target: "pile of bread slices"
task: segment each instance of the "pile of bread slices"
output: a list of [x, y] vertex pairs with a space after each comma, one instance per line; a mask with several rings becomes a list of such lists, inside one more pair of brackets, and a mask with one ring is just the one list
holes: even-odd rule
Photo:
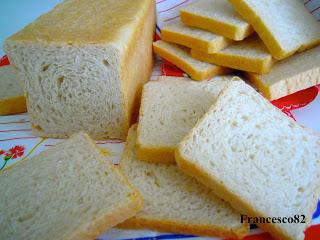
[[[28, 112], [35, 134], [46, 137], [70, 137], [69, 139], [32, 158], [24, 160], [0, 173], [0, 239], [93, 239], [111, 227], [152, 229], [160, 231], [241, 239], [249, 232], [249, 225], [247, 221], [241, 222], [241, 214], [252, 218], [265, 219], [292, 218], [305, 215], [305, 221], [282, 223], [276, 221], [260, 222], [259, 226], [277, 239], [304, 240], [304, 231], [310, 225], [320, 192], [320, 134], [303, 127], [277, 109], [264, 97], [240, 78], [230, 75], [215, 77], [205, 81], [194, 81], [188, 78], [161, 77], [156, 81], [148, 82], [152, 65], [152, 45], [154, 29], [154, 0], [95, 0], [90, 3], [82, 0], [67, 0], [7, 40], [4, 46], [11, 62], [17, 70], [27, 101]], [[118, 166], [112, 166], [91, 139], [106, 139], [115, 138], [126, 139], [125, 149]], [[243, 0], [230, 2], [242, 3], [239, 9], [251, 13], [252, 8], [258, 11], [260, 4], [267, 8], [273, 8], [278, 1], [258, 1]], [[312, 23], [303, 36], [310, 46], [320, 42], [319, 23]], [[206, 9], [223, 9], [227, 1], [200, 1], [185, 9], [197, 9], [197, 4], [210, 3]], [[304, 7], [295, 0], [283, 0], [280, 7], [292, 10], [294, 15], [300, 14], [297, 7]], [[243, 29], [235, 32], [234, 39], [244, 38], [254, 30], [242, 20]], [[299, 47], [284, 51], [275, 51], [280, 59], [307, 45], [299, 41]], [[181, 49], [175, 45], [164, 42], [158, 42], [154, 45], [156, 49]], [[222, 37], [219, 49], [233, 42]], [[178, 57], [193, 64], [195, 60], [179, 53]], [[216, 28], [231, 37], [233, 33], [226, 28]], [[256, 57], [261, 57], [261, 45], [250, 39], [259, 50]], [[199, 50], [216, 48], [210, 45], [200, 44]], [[134, 113], [139, 111], [138, 121], [134, 124]], [[289, 38], [286, 47], [293, 44]]]
[[275, 1], [267, 2], [263, 1], [213, 0], [199, 0], [180, 9], [180, 18], [168, 21], [161, 30], [161, 40], [154, 43], [154, 50], [161, 56], [176, 65], [187, 73], [193, 80], [202, 80], [229, 72], [241, 71], [244, 77], [249, 81], [269, 100], [274, 100], [318, 84], [320, 83], [319, 68], [320, 56], [319, 37], [320, 33], [319, 24], [303, 5], [300, 1]]

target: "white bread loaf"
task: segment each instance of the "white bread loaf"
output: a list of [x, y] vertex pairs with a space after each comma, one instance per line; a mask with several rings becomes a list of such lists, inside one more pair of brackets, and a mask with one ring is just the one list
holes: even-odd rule
[[[251, 217], [279, 217], [294, 218], [295, 215], [299, 215], [299, 223], [263, 223], [257, 224], [263, 229], [271, 234], [275, 239], [284, 240], [303, 240], [306, 227], [310, 224], [320, 193], [320, 135], [301, 126], [275, 107], [251, 87], [242, 81], [233, 81], [222, 92], [215, 103], [179, 145], [176, 155], [177, 164], [183, 171], [197, 179], [204, 184], [214, 189], [216, 194], [230, 203], [236, 210]], [[301, 222], [304, 218], [300, 215], [305, 215], [305, 223]]]
[[140, 195], [127, 181], [117, 168], [103, 156], [93, 141], [85, 133], [77, 133], [64, 142], [53, 147], [30, 159], [22, 160], [7, 170], [0, 173], [0, 190], [1, 194], [0, 209], [0, 240], [51, 240], [55, 239], [82, 240], [89, 240], [94, 239], [108, 229], [129, 218], [133, 217], [143, 206], [143, 201]]
[[214, 192], [199, 183], [194, 179], [184, 174], [174, 165], [157, 164], [144, 162], [137, 160], [135, 152], [136, 134], [136, 126], [132, 126], [129, 132], [125, 149], [120, 164], [121, 169], [131, 183], [137, 188], [144, 198], [144, 208], [134, 217], [118, 225], [123, 228], [146, 228], [160, 231], [199, 235], [204, 236], [217, 236], [235, 238], [242, 238], [248, 231], [248, 225], [240, 223], [240, 215], [225, 202], [215, 196]]
[[0, 115], [6, 115], [13, 114], [22, 113], [27, 111], [26, 105], [26, 101], [24, 95], [23, 90], [16, 71], [13, 66], [4, 66], [0, 67]]
[[48, 137], [64, 137], [83, 129], [96, 139], [118, 138], [125, 139], [129, 126], [132, 121], [132, 113], [137, 109], [141, 87], [149, 78], [152, 68], [152, 43], [154, 35], [155, 19], [155, 3], [151, 0], [97, 0], [89, 2], [85, 0], [68, 0], [58, 5], [50, 12], [40, 17], [32, 23], [6, 40], [4, 48], [9, 57], [11, 63], [18, 68], [20, 78], [24, 81], [29, 115], [36, 135]]

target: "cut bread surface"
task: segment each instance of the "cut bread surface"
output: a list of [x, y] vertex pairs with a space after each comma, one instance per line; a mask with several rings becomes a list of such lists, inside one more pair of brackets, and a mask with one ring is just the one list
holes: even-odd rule
[[176, 155], [177, 164], [183, 171], [197, 179], [204, 184], [215, 189], [216, 194], [230, 203], [237, 210], [252, 217], [293, 217], [297, 214], [306, 216], [306, 223], [278, 224], [259, 224], [259, 226], [270, 233], [276, 239], [283, 239], [300, 240], [304, 239], [304, 231], [310, 223], [320, 192], [319, 184], [320, 154], [319, 150], [320, 142], [320, 135], [301, 126], [274, 107], [251, 87], [242, 81], [233, 81], [223, 91], [215, 103], [205, 115], [179, 145]]
[[207, 81], [196, 82], [186, 78], [172, 77], [161, 77], [156, 81], [151, 81], [144, 85], [140, 112], [138, 129], [137, 152], [138, 159], [148, 161], [162, 163], [175, 163], [174, 151], [178, 144], [210, 107], [216, 99], [220, 92], [232, 78], [232, 76], [226, 76], [222, 77], [216, 77]]
[[298, 53], [288, 58], [281, 61], [276, 62], [269, 73], [264, 75], [249, 73], [246, 74], [247, 78], [253, 83], [264, 96], [270, 100], [277, 99], [288, 95], [307, 88], [320, 84], [320, 47], [316, 47], [301, 53]]
[[233, 41], [229, 39], [211, 32], [196, 28], [185, 25], [179, 21], [175, 21], [174, 23], [168, 24], [164, 26], [161, 30], [161, 36], [162, 40], [178, 44], [201, 51], [208, 53], [213, 53], [217, 52], [222, 49], [231, 44]]
[[93, 239], [108, 229], [133, 216], [142, 208], [143, 201], [140, 195], [132, 186], [128, 184], [127, 180], [112, 163], [105, 159], [93, 141], [84, 133], [73, 134], [70, 139], [49, 149], [30, 159], [22, 160], [14, 166], [0, 174], [1, 187], [0, 216], [1, 240], [39, 239]]
[[320, 23], [310, 14], [301, 1], [295, 0], [263, 0], [259, 1], [253, 0], [229, 0], [230, 2], [246, 21], [250, 23], [263, 41], [273, 56], [278, 60], [283, 59], [293, 54], [297, 51], [301, 51], [314, 46], [320, 43]]
[[243, 237], [248, 231], [248, 226], [240, 223], [240, 215], [233, 210], [230, 206], [223, 201], [215, 197], [210, 190], [193, 179], [184, 174], [174, 165], [157, 164], [144, 162], [137, 160], [135, 152], [136, 136], [136, 125], [130, 129], [124, 152], [120, 163], [120, 167], [127, 176], [129, 181], [139, 190], [143, 197], [145, 204], [143, 209], [134, 217], [118, 225], [123, 228], [147, 228], [160, 231], [199, 235], [204, 236], [216, 236], [238, 238]]
[[8, 115], [13, 114], [22, 113], [27, 111], [26, 107], [26, 103], [21, 82], [19, 81], [17, 73], [13, 66], [1, 66], [0, 69], [0, 115]]
[[237, 41], [242, 40], [248, 36], [253, 32], [253, 28], [245, 21], [238, 14], [230, 3], [226, 0], [199, 0], [185, 7], [181, 8], [180, 12], [180, 16], [183, 23], [189, 26], [197, 27], [203, 29], [207, 30], [212, 32]]
[[[103, 0], [97, 0], [90, 4], [84, 0], [67, 0], [56, 7], [48, 13], [43, 15], [26, 27], [6, 40], [4, 48], [12, 64], [17, 67], [19, 76], [24, 83], [27, 96], [28, 110], [35, 134], [46, 137], [66, 137], [75, 132], [85, 131], [96, 139], [107, 139], [114, 138], [125, 139], [129, 126], [132, 121], [132, 114], [137, 110], [142, 84], [149, 80], [153, 63], [152, 48], [155, 21], [154, 0], [125, 0], [121, 1]], [[114, 16], [118, 16], [116, 22]]]
[[217, 75], [220, 75], [228, 72], [228, 69], [220, 66], [215, 65], [200, 61], [191, 57], [190, 53], [190, 49], [173, 43], [169, 43], [161, 40], [159, 40], [155, 42], [154, 41], [153, 46], [154, 52], [175, 65], [188, 74], [192, 79], [197, 80], [205, 80]]
[[191, 56], [202, 61], [227, 67], [239, 70], [263, 74], [269, 72], [271, 68], [274, 61], [271, 55], [261, 40], [257, 36], [253, 36], [239, 42], [236, 42], [214, 54], [209, 54], [193, 49], [191, 51]]

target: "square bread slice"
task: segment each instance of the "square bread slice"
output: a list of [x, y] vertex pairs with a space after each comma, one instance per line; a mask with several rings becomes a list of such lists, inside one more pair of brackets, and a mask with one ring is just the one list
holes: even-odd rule
[[213, 103], [220, 92], [232, 78], [231, 76], [225, 77], [216, 77], [207, 81], [196, 82], [186, 78], [168, 77], [160, 77], [158, 81], [152, 81], [145, 84], [143, 89], [141, 106], [139, 118], [137, 148], [137, 155], [139, 160], [161, 163], [175, 163], [174, 152], [178, 144], [183, 138], [192, 128], [196, 123], [207, 111]]
[[203, 30], [198, 28], [190, 27], [181, 23], [180, 21], [175, 21], [174, 23], [168, 24], [164, 26], [161, 30], [161, 39], [165, 41], [174, 43], [182, 45], [191, 48], [208, 53], [213, 53], [217, 52], [222, 49], [231, 44], [233, 41], [229, 39], [211, 32]]
[[248, 36], [254, 31], [250, 24], [243, 20], [230, 3], [226, 0], [198, 0], [191, 4], [181, 8], [180, 13], [181, 21], [185, 24], [189, 26], [201, 28], [209, 31], [237, 41], [242, 40]]
[[264, 223], [257, 224], [263, 229], [271, 234], [275, 239], [288, 240], [303, 240], [306, 227], [310, 224], [320, 192], [320, 135], [303, 127], [284, 114], [243, 81], [233, 81], [222, 92], [215, 103], [205, 115], [179, 145], [176, 155], [177, 164], [181, 170], [197, 179], [204, 184], [213, 189], [218, 196], [227, 201], [238, 211], [251, 217], [270, 217], [292, 218], [298, 215], [300, 220], [305, 216], [305, 223], [286, 222]]
[[278, 62], [276, 62], [269, 73], [263, 75], [251, 73], [246, 73], [247, 78], [251, 81], [264, 96], [270, 100], [274, 100], [307, 88], [320, 84], [320, 46], [315, 48], [296, 54], [288, 58]]
[[151, 0], [142, 0], [138, 1], [126, 0], [117, 1], [111, 0], [95, 0], [89, 2], [85, 0], [66, 0], [56, 6], [52, 11], [43, 15], [20, 31], [16, 33], [5, 41], [4, 48], [12, 64], [17, 67], [20, 79], [24, 82], [27, 99], [28, 111], [34, 134], [39, 136], [63, 138], [79, 131], [85, 131], [95, 139], [125, 139], [130, 125], [135, 120], [133, 116], [138, 110], [142, 85], [149, 80], [153, 65], [152, 43], [154, 38], [155, 20], [155, 2]]
[[118, 227], [127, 228], [144, 228], [167, 232], [172, 232], [186, 234], [192, 234], [204, 236], [216, 236], [232, 238], [241, 238], [248, 233], [248, 224], [240, 224], [240, 215], [225, 202], [217, 198], [212, 191], [192, 178], [181, 172], [176, 166], [143, 162], [136, 159], [135, 151], [136, 135], [136, 125], [130, 129], [124, 153], [120, 162], [120, 167], [129, 180], [140, 192], [144, 198], [145, 206], [136, 216], [118, 225]]
[[227, 68], [215, 65], [200, 61], [191, 57], [190, 53], [190, 49], [176, 44], [167, 42], [159, 40], [155, 42], [154, 41], [153, 46], [154, 52], [175, 65], [189, 75], [192, 79], [197, 80], [205, 80], [217, 75], [221, 75], [229, 71]]
[[140, 195], [132, 186], [128, 184], [127, 180], [112, 163], [105, 159], [93, 141], [85, 133], [78, 133], [71, 136], [68, 140], [49, 149], [30, 159], [23, 160], [0, 174], [0, 190], [1, 194], [0, 209], [0, 240], [20, 240], [24, 239], [41, 240], [63, 239], [74, 240], [92, 240], [108, 229], [129, 218], [133, 217], [143, 206], [143, 201]]
[[24, 95], [22, 87], [22, 83], [19, 81], [17, 73], [13, 66], [7, 65], [9, 66], [4, 66], [0, 67], [0, 115], [6, 115], [22, 113], [27, 111], [26, 105], [26, 101]]
[[252, 36], [242, 41], [233, 43], [233, 44], [218, 52], [213, 54], [209, 54], [193, 49], [191, 51], [191, 55], [198, 60], [231, 68], [245, 71], [263, 74], [269, 72], [271, 68], [274, 61], [271, 55], [261, 40], [256, 36]]
[[310, 48], [320, 43], [320, 25], [317, 21], [308, 11], [304, 6], [302, 1], [296, 0], [229, 0], [244, 19], [250, 23], [263, 41], [275, 59], [279, 60], [283, 59], [293, 54], [297, 51], [302, 51], [308, 48]]

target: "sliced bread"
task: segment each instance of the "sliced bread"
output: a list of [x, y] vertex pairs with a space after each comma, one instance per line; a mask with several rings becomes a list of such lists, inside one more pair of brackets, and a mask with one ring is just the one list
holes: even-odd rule
[[13, 114], [22, 113], [27, 111], [26, 102], [21, 84], [18, 79], [17, 73], [13, 66], [6, 66], [0, 67], [0, 115], [8, 115]]
[[153, 65], [152, 43], [154, 38], [155, 20], [155, 0], [123, 0], [119, 1], [109, 0], [96, 0], [89, 2], [85, 0], [67, 0], [59, 4], [51, 11], [43, 15], [20, 31], [7, 39], [4, 44], [4, 49], [13, 65], [17, 66], [19, 77], [24, 83], [27, 99], [28, 111], [34, 134], [39, 136], [64, 138], [75, 132], [84, 131], [96, 139], [125, 139], [130, 125], [134, 120], [134, 113], [138, 110], [142, 85], [149, 80]]
[[253, 28], [245, 21], [238, 14], [230, 3], [226, 0], [198, 0], [191, 4], [181, 8], [180, 12], [180, 16], [183, 23], [189, 26], [201, 28], [209, 31], [237, 41], [242, 40], [248, 36], [253, 32]]
[[161, 30], [161, 39], [165, 41], [174, 43], [182, 45], [191, 48], [208, 53], [213, 53], [217, 52], [222, 49], [231, 44], [233, 41], [227, 38], [198, 28], [190, 27], [181, 23], [179, 20], [175, 22], [164, 26]]
[[271, 55], [261, 40], [257, 36], [253, 36], [239, 42], [236, 42], [224, 49], [218, 52], [213, 54], [209, 54], [193, 49], [191, 51], [191, 55], [195, 58], [202, 61], [227, 67], [239, 70], [263, 74], [269, 72], [271, 68], [274, 61]]
[[274, 64], [274, 65], [269, 73], [263, 75], [251, 73], [246, 73], [247, 78], [254, 83], [254, 84], [263, 95], [270, 100], [274, 100], [307, 88], [315, 85], [320, 84], [320, 46], [301, 53], [296, 54], [288, 58], [278, 62]]
[[[177, 164], [184, 172], [194, 177], [204, 184], [214, 189], [216, 194], [230, 203], [238, 211], [251, 217], [280, 218], [285, 222], [279, 223], [278, 219], [273, 223], [263, 223], [263, 219], [258, 225], [263, 229], [271, 234], [275, 239], [288, 240], [303, 240], [306, 227], [310, 224], [320, 192], [320, 135], [299, 125], [271, 104], [251, 87], [242, 81], [233, 81], [222, 92], [215, 103], [205, 115], [179, 145], [176, 155]], [[290, 217], [292, 221], [297, 215], [299, 223], [295, 222], [288, 222]]]
[[130, 129], [124, 153], [120, 162], [120, 167], [127, 176], [129, 180], [141, 193], [144, 199], [145, 205], [143, 209], [134, 217], [118, 225], [123, 228], [146, 228], [160, 231], [199, 235], [204, 236], [217, 236], [235, 238], [242, 238], [248, 231], [248, 225], [240, 223], [240, 215], [231, 208], [229, 204], [217, 198], [209, 189], [202, 185], [192, 178], [184, 174], [175, 165], [161, 165], [139, 161], [136, 158], [135, 152], [136, 134], [136, 126]]
[[287, 57], [293, 54], [297, 51], [302, 51], [320, 43], [320, 25], [317, 21], [308, 11], [303, 4], [303, 1], [295, 0], [229, 0], [244, 19], [250, 23], [263, 41], [273, 56], [275, 58], [279, 60]]
[[154, 52], [175, 65], [189, 75], [192, 79], [197, 80], [205, 80], [217, 75], [220, 75], [228, 72], [228, 69], [223, 67], [219, 66], [200, 61], [191, 57], [190, 53], [190, 49], [173, 43], [169, 43], [161, 40], [159, 40], [155, 42], [154, 41], [153, 46]]
[[108, 229], [129, 218], [133, 217], [143, 206], [143, 201], [140, 195], [132, 186], [128, 184], [127, 180], [112, 163], [105, 159], [93, 141], [85, 133], [77, 133], [63, 143], [55, 146], [33, 158], [21, 161], [11, 168], [0, 173], [0, 190], [1, 194], [0, 209], [0, 240], [20, 240], [24, 239], [41, 240], [58, 239], [87, 240], [95, 238]]
[[226, 84], [233, 77], [216, 77], [207, 81], [196, 82], [186, 78], [168, 77], [160, 77], [158, 81], [151, 81], [144, 85], [139, 119], [137, 147], [137, 155], [139, 160], [161, 163], [175, 163], [174, 152], [178, 144], [210, 107]]

